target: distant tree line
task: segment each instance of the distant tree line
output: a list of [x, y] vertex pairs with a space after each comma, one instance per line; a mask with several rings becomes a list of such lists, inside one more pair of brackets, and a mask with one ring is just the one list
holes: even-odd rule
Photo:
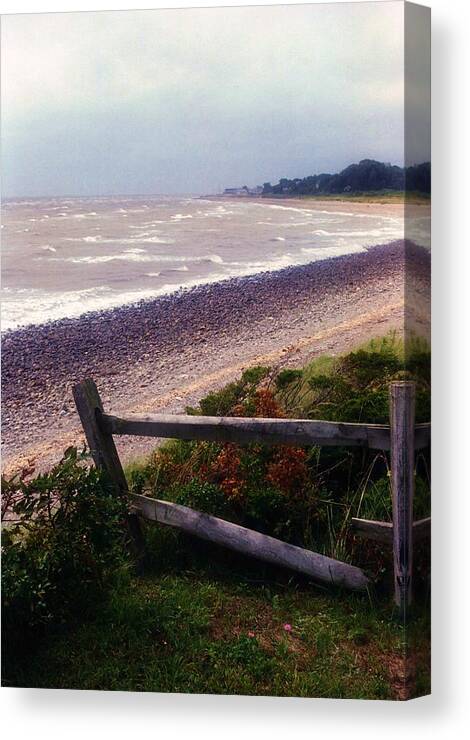
[[369, 159], [365, 159], [356, 164], [352, 164], [336, 174], [328, 174], [324, 173], [303, 178], [297, 178], [290, 180], [283, 177], [276, 186], [268, 182], [263, 184], [263, 195], [300, 195], [352, 193], [389, 190], [415, 192], [430, 194], [431, 188], [431, 166], [429, 162], [402, 168], [398, 166]]

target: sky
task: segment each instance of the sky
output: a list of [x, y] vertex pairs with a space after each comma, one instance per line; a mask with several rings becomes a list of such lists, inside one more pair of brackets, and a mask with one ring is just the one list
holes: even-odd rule
[[[282, 177], [300, 177], [321, 172], [334, 172], [364, 157], [404, 164], [404, 74], [403, 3], [399, 2], [377, 3], [48, 14], [3, 16], [2, 21], [2, 126], [3, 192], [4, 196], [85, 194], [210, 193], [226, 187], [276, 182]], [[430, 157], [418, 138], [412, 158], [420, 162]]]

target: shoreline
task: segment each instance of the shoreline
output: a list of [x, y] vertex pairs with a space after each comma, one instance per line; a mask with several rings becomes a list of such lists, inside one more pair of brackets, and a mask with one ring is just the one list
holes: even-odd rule
[[[367, 339], [393, 329], [403, 332], [404, 315], [403, 294], [412, 285], [415, 296], [409, 307], [409, 326], [427, 335], [430, 252], [413, 244], [400, 241], [373, 247], [364, 252], [340, 256], [282, 270], [206, 284], [133, 304], [40, 325], [8, 330], [2, 340], [3, 434], [2, 445], [4, 473], [9, 474], [34, 460], [38, 469], [48, 469], [69, 444], [80, 444], [83, 438], [70, 391], [74, 383], [91, 376], [97, 383], [106, 408], [118, 413], [135, 413], [155, 410], [180, 413], [204, 394], [233, 380], [245, 367], [255, 364], [302, 364], [322, 352], [339, 353]], [[156, 442], [122, 438], [117, 446], [125, 461], [144, 452]], [[405, 252], [408, 279], [405, 287]]]
[[424, 207], [430, 210], [432, 199], [419, 196], [414, 197], [410, 196], [406, 197], [402, 194], [394, 196], [380, 195], [372, 196], [368, 195], [346, 196], [339, 195], [323, 196], [310, 195], [300, 196], [242, 196], [221, 194], [219, 195], [210, 195], [198, 196], [197, 199], [213, 201], [234, 202], [243, 202], [257, 204], [285, 205], [285, 207], [291, 206], [307, 208], [319, 207], [333, 210], [346, 205], [353, 210], [362, 210], [366, 207], [375, 209], [379, 213], [395, 213], [397, 209], [406, 210], [408, 216], [410, 208], [422, 209]]

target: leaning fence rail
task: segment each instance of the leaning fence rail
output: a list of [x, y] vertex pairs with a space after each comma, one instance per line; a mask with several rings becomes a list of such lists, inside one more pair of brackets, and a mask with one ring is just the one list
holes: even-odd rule
[[419, 538], [430, 536], [430, 518], [413, 523], [414, 455], [416, 450], [427, 447], [430, 442], [430, 424], [415, 424], [414, 402], [415, 388], [412, 382], [402, 381], [390, 383], [390, 425], [358, 424], [314, 420], [192, 416], [182, 415], [153, 415], [125, 418], [105, 413], [96, 385], [92, 380], [86, 380], [74, 387], [75, 402], [95, 464], [107, 472], [117, 489], [130, 497], [133, 512], [130, 517], [129, 524], [136, 542], [142, 547], [142, 539], [138, 517], [167, 524], [238, 551], [306, 574], [317, 580], [360, 590], [369, 587], [371, 581], [360, 568], [284, 542], [215, 517], [176, 504], [130, 493], [112, 435], [128, 435], [238, 443], [249, 443], [336, 446], [356, 446], [390, 451], [393, 523], [377, 522], [354, 518], [351, 525], [357, 535], [390, 544], [393, 548], [395, 601], [403, 613], [412, 601], [412, 579], [413, 545]]

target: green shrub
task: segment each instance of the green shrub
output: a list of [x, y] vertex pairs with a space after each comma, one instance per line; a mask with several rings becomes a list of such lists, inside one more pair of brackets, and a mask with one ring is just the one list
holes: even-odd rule
[[175, 503], [190, 507], [196, 510], [221, 517], [233, 517], [233, 511], [227, 498], [222, 490], [216, 484], [194, 480], [180, 488], [175, 489], [174, 496]]
[[125, 556], [125, 531], [126, 503], [116, 493], [103, 473], [83, 464], [84, 454], [70, 447], [59, 464], [46, 474], [38, 476], [29, 482], [16, 478], [3, 481], [3, 510], [6, 510], [2, 535], [2, 627], [10, 642], [18, 636], [20, 641], [29, 630], [50, 624], [57, 625], [91, 606], [106, 591], [112, 575], [123, 564]]
[[249, 488], [246, 495], [246, 514], [258, 525], [257, 528], [270, 533], [279, 535], [282, 529], [289, 523], [290, 515], [290, 508], [288, 498], [279, 490], [273, 487], [263, 487]]
[[256, 530], [294, 544], [309, 546], [311, 542], [310, 530], [313, 519], [316, 515], [317, 500], [313, 492], [305, 491], [301, 497], [294, 498], [281, 491], [273, 486], [264, 485], [247, 490], [243, 508], [244, 524]]
[[285, 369], [280, 371], [275, 380], [277, 389], [281, 389], [284, 388], [295, 381], [298, 381], [302, 378], [303, 374], [302, 370], [290, 368]]
[[225, 386], [221, 390], [210, 393], [199, 402], [199, 408], [197, 409], [190, 407], [186, 408], [188, 413], [210, 416], [222, 416], [233, 415], [234, 409], [240, 404], [244, 404], [247, 411], [252, 407], [253, 395], [258, 385], [269, 374], [269, 367], [255, 366], [244, 371], [240, 379]]
[[411, 337], [406, 345], [393, 333], [382, 338], [373, 340], [356, 350], [335, 358], [326, 356], [317, 358], [303, 370], [300, 380], [297, 371], [284, 371], [280, 374], [281, 380], [277, 382], [278, 394], [288, 416], [298, 416], [335, 421], [378, 423], [389, 423], [389, 383], [394, 380], [409, 379], [416, 382], [416, 422], [430, 421], [430, 351], [423, 339]]

